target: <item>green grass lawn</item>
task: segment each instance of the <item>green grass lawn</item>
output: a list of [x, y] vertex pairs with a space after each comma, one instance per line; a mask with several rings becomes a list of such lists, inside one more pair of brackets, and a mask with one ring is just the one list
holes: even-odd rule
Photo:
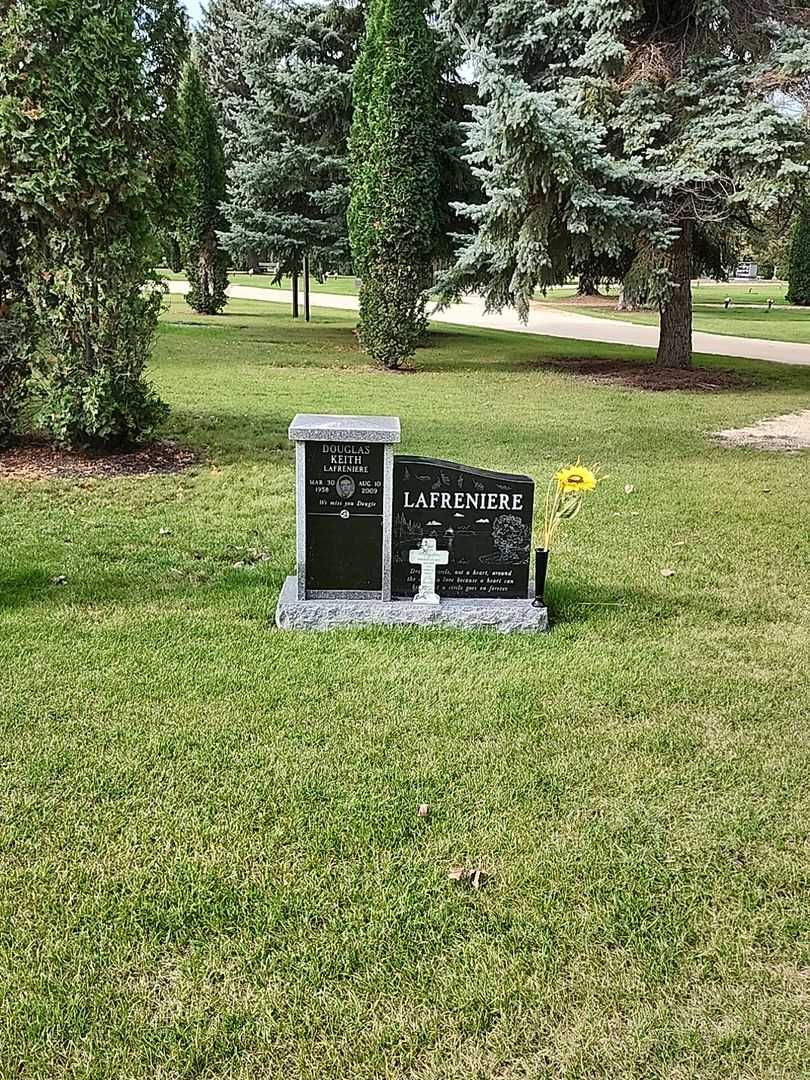
[[[693, 296], [695, 304], [718, 306], [722, 307], [726, 298], [731, 297], [733, 304], [756, 305], [767, 305], [769, 298], [775, 305], [786, 306], [785, 298], [787, 287], [786, 282], [776, 281], [769, 282], [759, 281], [708, 282], [695, 280], [693, 284]], [[549, 288], [545, 296], [539, 292], [537, 296], [538, 300], [551, 302], [555, 300], [571, 298], [576, 295], [576, 284], [572, 284]], [[604, 295], [618, 297], [619, 288], [617, 284], [600, 289]]]
[[[787, 306], [785, 302], [786, 283], [737, 282], [733, 283], [695, 283], [693, 287], [694, 305], [694, 330], [746, 337], [805, 343], [810, 343], [810, 310]], [[618, 312], [600, 305], [578, 305], [575, 310], [584, 314], [602, 318], [610, 318], [646, 325], [658, 325], [658, 312]], [[354, 276], [332, 277], [322, 283], [311, 278], [311, 291], [343, 295], [356, 295], [358, 290]], [[274, 290], [291, 288], [290, 278], [284, 278], [281, 284], [273, 283], [271, 274], [254, 275], [230, 273], [230, 283]], [[550, 289], [545, 297], [538, 293], [538, 300], [551, 304], [575, 296], [575, 286], [561, 286]], [[185, 275], [162, 270], [162, 275], [171, 280], [184, 280]], [[726, 296], [732, 296], [732, 307], [725, 311], [723, 304]], [[616, 286], [604, 290], [607, 296], [618, 295]], [[768, 312], [766, 306], [770, 298], [775, 308]]]
[[722, 307], [726, 298], [730, 297], [734, 305], [766, 305], [769, 299], [774, 305], [787, 306], [786, 295], [788, 285], [783, 281], [743, 281], [724, 282], [693, 282], [693, 295], [695, 303], [701, 305], [713, 305]]
[[[694, 330], [735, 336], [791, 342], [810, 343], [810, 309], [790, 306], [785, 303], [785, 284], [754, 283], [750, 284], [693, 284]], [[602, 304], [591, 305], [579, 304], [565, 309], [591, 316], [648, 325], [658, 325], [659, 314], [653, 311], [619, 312]], [[538, 296], [538, 300], [553, 305], [576, 294], [574, 287], [562, 287], [548, 292], [545, 298]], [[733, 299], [729, 309], [724, 308], [724, 299], [729, 296]], [[613, 296], [618, 292], [614, 289], [605, 290], [607, 295]], [[775, 306], [769, 311], [766, 306], [770, 298]]]
[[[810, 343], [810, 310], [792, 307], [775, 307], [769, 311], [765, 308], [741, 307], [731, 307], [727, 310], [714, 305], [695, 303], [693, 318], [693, 330], [749, 338], [758, 338], [789, 342]], [[583, 314], [646, 325], [658, 325], [659, 317], [657, 312], [618, 312], [602, 307], [578, 306], [575, 310]]]
[[[757, 375], [757, 387], [729, 394], [654, 394], [594, 385], [537, 365], [549, 354], [649, 356], [644, 351], [448, 327], [435, 334], [411, 375], [372, 371], [354, 346], [353, 317], [316, 309], [312, 325], [293, 325], [284, 309], [236, 301], [217, 319], [197, 318], [177, 299], [162, 324], [152, 376], [173, 410], [169, 434], [200, 453], [191, 473], [166, 477], [0, 483], [0, 720], [2, 727], [0, 927], [0, 1076], [38, 1079], [451, 1080], [804, 1078], [810, 1058], [810, 826], [808, 457], [716, 448], [706, 432], [809, 405], [810, 370], [714, 358], [701, 361]], [[546, 477], [560, 462], [601, 459], [611, 476], [552, 554], [549, 594], [556, 629], [545, 637], [376, 629], [304, 636], [272, 629], [275, 596], [294, 563], [294, 460], [285, 431], [295, 411], [399, 414], [405, 451]], [[483, 865], [489, 882], [478, 894], [447, 881], [451, 865]]]
[[[313, 293], [321, 292], [342, 295], [356, 295], [358, 290], [354, 276], [335, 276], [327, 278], [324, 282], [319, 282], [316, 278], [311, 276], [310, 281], [310, 288]], [[228, 276], [230, 284], [241, 285], [261, 288], [291, 290], [292, 284], [290, 277], [283, 278], [280, 283], [274, 283], [272, 273], [252, 275], [242, 273], [230, 272]], [[163, 277], [169, 280], [186, 280], [186, 275], [182, 273], [175, 273], [165, 268], [161, 268], [160, 272]], [[303, 280], [299, 278], [299, 291], [303, 299]]]

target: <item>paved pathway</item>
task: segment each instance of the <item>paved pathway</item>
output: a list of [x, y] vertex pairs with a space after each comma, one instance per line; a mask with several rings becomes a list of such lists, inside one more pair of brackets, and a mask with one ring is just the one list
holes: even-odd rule
[[[559, 310], [544, 304], [532, 304], [528, 325], [523, 324], [513, 310], [487, 314], [480, 298], [472, 296], [430, 316], [433, 321], [458, 325], [598, 342], [656, 348], [658, 343], [658, 328], [609, 319], [599, 319], [576, 312]], [[706, 333], [694, 331], [693, 344], [696, 353], [740, 357], [798, 365], [810, 365], [810, 345]], [[261, 287], [230, 285], [227, 295], [237, 298], [291, 304], [292, 296], [290, 291]], [[311, 294], [312, 306], [353, 311], [358, 310], [358, 297], [318, 292]], [[186, 293], [189, 287], [186, 282], [168, 281], [169, 292]]]

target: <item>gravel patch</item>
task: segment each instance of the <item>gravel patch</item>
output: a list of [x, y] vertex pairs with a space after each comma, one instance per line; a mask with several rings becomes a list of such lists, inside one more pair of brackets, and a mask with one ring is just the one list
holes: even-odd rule
[[801, 412], [762, 420], [748, 427], [720, 431], [713, 433], [713, 437], [723, 445], [734, 447], [748, 447], [768, 451], [797, 452], [804, 449], [810, 449], [810, 409]]

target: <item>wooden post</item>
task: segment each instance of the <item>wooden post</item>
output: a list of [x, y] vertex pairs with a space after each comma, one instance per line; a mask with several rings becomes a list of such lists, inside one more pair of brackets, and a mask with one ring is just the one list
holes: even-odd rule
[[309, 255], [304, 255], [303, 265], [304, 267], [304, 301], [305, 321], [310, 322], [310, 272]]

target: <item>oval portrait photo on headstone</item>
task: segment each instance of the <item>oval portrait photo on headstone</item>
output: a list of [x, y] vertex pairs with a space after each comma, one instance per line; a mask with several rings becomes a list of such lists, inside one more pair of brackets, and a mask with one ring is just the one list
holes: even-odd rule
[[336, 483], [336, 491], [339, 497], [345, 499], [350, 499], [354, 495], [356, 486], [354, 479], [350, 476], [345, 474], [338, 477]]

